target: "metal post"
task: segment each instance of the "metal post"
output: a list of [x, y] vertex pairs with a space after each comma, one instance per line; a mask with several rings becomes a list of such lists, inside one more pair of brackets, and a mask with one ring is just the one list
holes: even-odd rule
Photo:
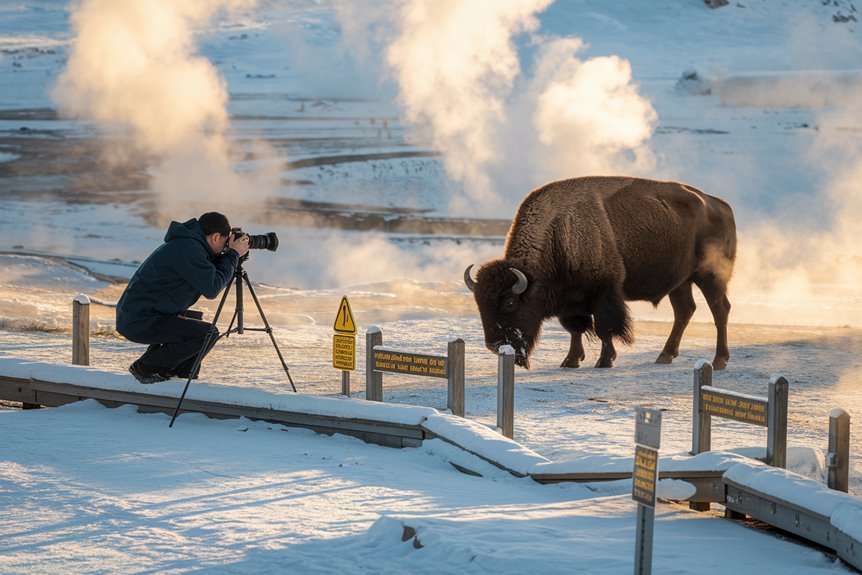
[[638, 504], [636, 531], [636, 544], [634, 566], [634, 575], [650, 575], [652, 564], [654, 522], [657, 491], [658, 469], [662, 414], [660, 410], [636, 407], [635, 444], [635, 454], [632, 481], [632, 497]]
[[90, 302], [90, 300], [88, 296], [82, 294], [75, 297], [73, 301], [72, 338], [73, 342], [72, 351], [72, 363], [75, 365], [89, 365]]
[[846, 411], [840, 408], [835, 408], [830, 412], [827, 463], [827, 484], [832, 489], [848, 493], [849, 483], [849, 454], [850, 432], [850, 416]]
[[510, 347], [499, 352], [498, 359], [497, 390], [497, 427], [503, 435], [509, 438], [513, 438], [514, 418], [514, 350]]
[[447, 354], [448, 375], [447, 376], [447, 406], [453, 415], [464, 417], [465, 413], [465, 342], [461, 339], [457, 339], [448, 343]]
[[[695, 366], [693, 377], [694, 396], [693, 404], [692, 455], [711, 451], [711, 415], [703, 412], [702, 397], [702, 387], [712, 385], [713, 366], [707, 361], [698, 361]], [[710, 502], [689, 502], [690, 509], [703, 512], [710, 510]]]
[[652, 564], [653, 538], [655, 509], [638, 503], [637, 516], [637, 528], [636, 549], [634, 569], [635, 575], [650, 575]]
[[383, 341], [382, 332], [378, 326], [372, 326], [367, 330], [366, 337], [366, 400], [373, 401], [383, 401], [382, 373], [374, 371], [373, 367], [374, 363], [374, 347], [383, 345]]
[[342, 374], [342, 395], [349, 397], [350, 395], [350, 372], [343, 369]]
[[789, 385], [783, 376], [773, 376], [769, 384], [767, 421], [768, 431], [766, 462], [770, 465], [780, 468], [786, 468], [787, 442], [787, 425]]

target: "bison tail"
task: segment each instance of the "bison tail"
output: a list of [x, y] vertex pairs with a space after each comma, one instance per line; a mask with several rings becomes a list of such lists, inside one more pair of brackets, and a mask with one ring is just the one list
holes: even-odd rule
[[634, 342], [634, 336], [632, 322], [628, 306], [625, 303], [621, 293], [617, 293], [612, 296], [607, 296], [598, 301], [594, 311], [595, 325], [595, 331], [598, 337], [603, 340], [613, 338], [617, 338], [628, 346]]
[[619, 338], [625, 345], [630, 345], [634, 343], [634, 333], [631, 319], [628, 307], [624, 306], [625, 314], [620, 320], [620, 328], [618, 333], [614, 333], [613, 335]]

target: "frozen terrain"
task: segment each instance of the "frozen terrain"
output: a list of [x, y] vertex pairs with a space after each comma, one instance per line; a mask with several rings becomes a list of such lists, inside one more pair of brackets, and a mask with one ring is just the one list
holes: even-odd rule
[[[222, 2], [236, 9], [177, 16], [168, 2], [142, 3], [178, 25], [148, 28], [127, 14], [88, 10], [99, 4], [49, 1], [0, 5], [0, 355], [48, 362], [70, 361], [71, 298], [83, 292], [93, 299], [91, 364], [122, 373], [142, 349], [115, 336], [112, 307], [137, 264], [161, 241], [167, 223], [217, 208], [250, 233], [278, 232], [278, 252], [255, 252], [246, 265], [300, 392], [337, 397], [342, 375], [331, 367], [332, 326], [341, 296], [348, 295], [358, 327], [358, 358], [364, 357], [364, 332], [379, 325], [386, 345], [441, 355], [452, 337], [467, 342], [467, 418], [494, 425], [496, 358], [485, 349], [475, 304], [461, 279], [464, 267], [500, 255], [508, 219], [529, 189], [553, 178], [610, 172], [684, 180], [733, 204], [741, 242], [731, 294], [731, 365], [715, 376], [716, 385], [763, 396], [771, 374], [783, 374], [790, 383], [790, 469], [823, 481], [828, 413], [839, 406], [858, 418], [862, 391], [862, 283], [859, 92], [860, 40], [853, 1], [756, 0], [711, 10], [700, 2], [605, 3], [583, 0], [520, 3], [464, 2], [449, 8], [427, 3], [296, 1]], [[444, 463], [451, 454], [437, 444], [401, 452], [247, 422], [217, 422], [187, 415], [169, 432], [166, 419], [88, 404], [47, 411], [0, 413], [5, 440], [0, 448], [0, 508], [17, 512], [1, 515], [0, 571], [9, 572], [123, 572], [454, 572], [570, 572], [574, 563], [587, 572], [631, 572], [635, 510], [626, 484], [549, 487], [491, 473], [483, 479], [461, 476]], [[663, 409], [662, 454], [691, 449], [692, 367], [713, 354], [714, 330], [702, 304], [672, 366], [653, 365], [670, 327], [670, 306], [657, 307], [634, 302], [636, 344], [620, 350], [615, 369], [561, 370], [569, 335], [548, 322], [529, 371], [517, 371], [515, 439], [553, 461], [582, 456], [631, 457], [635, 405]], [[656, 572], [727, 571], [727, 565], [702, 563], [718, 539], [726, 539], [743, 573], [782, 568], [795, 573], [842, 570], [822, 553], [676, 507], [658, 506]], [[201, 383], [289, 393], [289, 387], [268, 339], [248, 332], [221, 343], [205, 363]], [[385, 401], [444, 408], [445, 384], [386, 374]], [[714, 424], [713, 446], [756, 454], [765, 447], [765, 431], [727, 421]], [[90, 49], [105, 56], [102, 69], [140, 67], [133, 87], [113, 91], [102, 76], [81, 71]], [[862, 495], [862, 441], [851, 431], [851, 494]], [[400, 541], [402, 522], [419, 528], [424, 549]], [[123, 30], [124, 43], [89, 45], [111, 29]], [[364, 396], [364, 365], [352, 374], [353, 397]], [[176, 113], [191, 93], [201, 118]], [[590, 344], [586, 366], [596, 361], [598, 345]], [[420, 88], [432, 76], [439, 84], [429, 93]], [[200, 305], [211, 317], [217, 301]], [[437, 14], [418, 19], [423, 5]]]

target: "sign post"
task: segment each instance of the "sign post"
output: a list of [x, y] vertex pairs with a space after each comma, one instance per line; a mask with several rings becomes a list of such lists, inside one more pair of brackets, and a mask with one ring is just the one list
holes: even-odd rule
[[342, 394], [350, 397], [350, 371], [355, 370], [355, 340], [356, 326], [347, 297], [343, 295], [333, 327], [335, 333], [333, 337], [333, 367], [342, 370]]
[[661, 411], [636, 407], [635, 454], [632, 493], [632, 499], [638, 502], [637, 519], [636, 550], [634, 568], [635, 575], [651, 575], [651, 570], [655, 509], [656, 489], [658, 474], [658, 452], [660, 445]]

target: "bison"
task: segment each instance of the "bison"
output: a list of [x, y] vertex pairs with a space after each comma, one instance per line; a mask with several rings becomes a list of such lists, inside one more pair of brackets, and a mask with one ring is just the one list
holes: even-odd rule
[[695, 310], [692, 283], [699, 287], [709, 306], [718, 332], [713, 368], [724, 369], [728, 363], [727, 326], [730, 304], [726, 294], [736, 255], [736, 233], [732, 208], [724, 201], [683, 183], [626, 177], [584, 177], [551, 182], [531, 192], [521, 204], [507, 234], [503, 258], [483, 263], [473, 281], [469, 265], [463, 279], [474, 295], [480, 313], [487, 347], [495, 353], [506, 343], [515, 349], [515, 363], [527, 369], [544, 320], [555, 316], [571, 335], [571, 346], [560, 367], [577, 368], [585, 357], [582, 335], [597, 336], [602, 345], [596, 367], [612, 367], [616, 356], [614, 337], [629, 345], [633, 340], [632, 323], [625, 300], [646, 300], [656, 305], [668, 295], [675, 315], [672, 330], [655, 363], [668, 364], [678, 355], [681, 338]]

